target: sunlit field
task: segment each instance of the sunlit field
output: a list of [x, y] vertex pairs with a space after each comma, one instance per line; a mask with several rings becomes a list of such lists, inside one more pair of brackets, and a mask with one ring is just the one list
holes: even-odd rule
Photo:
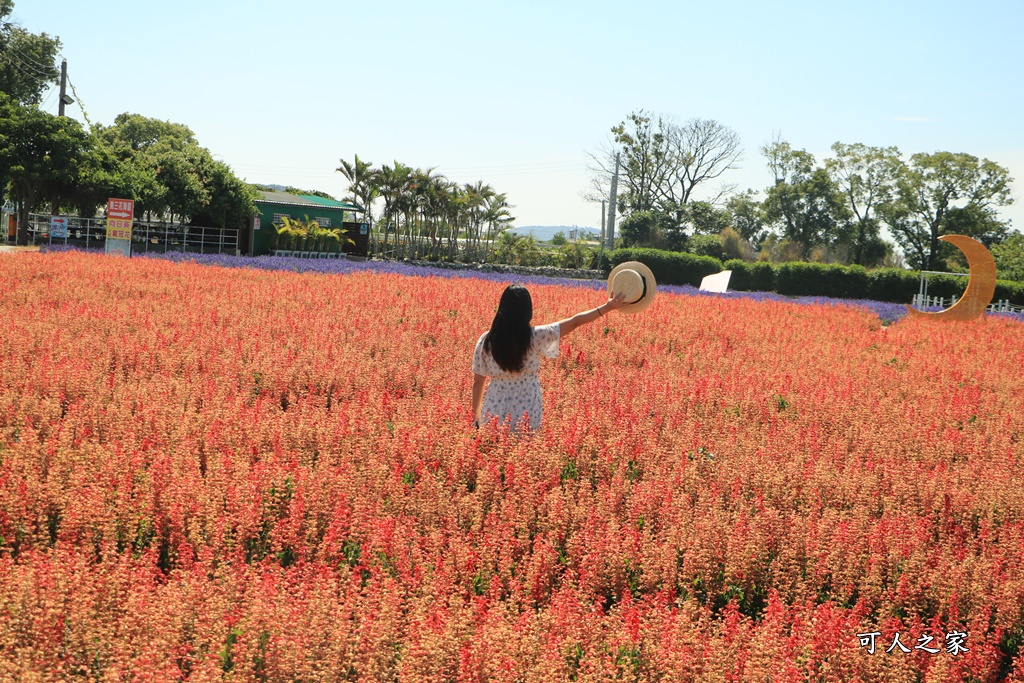
[[[542, 365], [544, 428], [530, 439], [472, 427], [470, 369], [474, 344], [490, 322], [505, 282], [367, 271], [333, 275], [245, 269], [76, 253], [0, 256], [0, 680], [7, 681], [950, 681], [991, 681], [1024, 677], [1024, 454], [1024, 324], [999, 317], [955, 326], [903, 318], [885, 328], [871, 309], [664, 293], [640, 316], [611, 314], [563, 339], [559, 357]], [[536, 323], [554, 322], [605, 300], [595, 289], [530, 283]]]

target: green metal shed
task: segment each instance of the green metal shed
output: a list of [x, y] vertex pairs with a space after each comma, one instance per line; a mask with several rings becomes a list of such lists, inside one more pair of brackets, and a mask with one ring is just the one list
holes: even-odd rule
[[356, 214], [362, 214], [365, 210], [357, 205], [312, 195], [299, 195], [283, 192], [268, 192], [264, 191], [256, 201], [257, 213], [254, 217], [248, 232], [251, 239], [243, 240], [242, 253], [255, 256], [272, 254], [276, 226], [281, 225], [285, 216], [293, 220], [303, 220], [307, 217], [317, 221], [322, 227], [348, 229], [358, 220]]

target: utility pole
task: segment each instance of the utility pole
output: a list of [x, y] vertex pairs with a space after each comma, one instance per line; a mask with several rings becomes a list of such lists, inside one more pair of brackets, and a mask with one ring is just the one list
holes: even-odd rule
[[65, 106], [74, 103], [74, 99], [66, 94], [67, 74], [67, 63], [66, 59], [62, 59], [61, 69], [60, 84], [59, 111], [58, 116], [65, 117]]
[[603, 249], [606, 238], [606, 200], [601, 200], [601, 244]]
[[612, 178], [608, 210], [607, 213], [607, 248], [614, 249], [615, 219], [616, 206], [617, 198], [617, 187], [620, 158], [619, 153], [616, 153], [615, 162], [615, 170]]

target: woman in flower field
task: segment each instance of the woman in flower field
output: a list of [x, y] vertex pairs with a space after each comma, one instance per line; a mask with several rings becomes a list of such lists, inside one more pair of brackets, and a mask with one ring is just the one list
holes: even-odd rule
[[[512, 431], [517, 431], [524, 417], [528, 417], [530, 432], [540, 428], [542, 416], [542, 393], [538, 374], [542, 357], [557, 358], [559, 340], [580, 326], [598, 319], [608, 311], [639, 312], [650, 304], [655, 294], [655, 280], [649, 269], [638, 261], [620, 264], [609, 276], [609, 298], [604, 304], [555, 323], [534, 327], [530, 325], [533, 312], [531, 295], [523, 285], [511, 284], [504, 291], [489, 331], [481, 335], [475, 347], [472, 369], [475, 376], [472, 397], [476, 427], [483, 421], [510, 419]], [[488, 376], [492, 379], [485, 393], [484, 388]]]

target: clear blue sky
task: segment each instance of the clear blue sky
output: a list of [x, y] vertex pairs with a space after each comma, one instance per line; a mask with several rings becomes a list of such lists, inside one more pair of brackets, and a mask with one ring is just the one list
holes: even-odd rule
[[[1013, 0], [946, 1], [866, 0], [859, 3], [722, 1], [556, 2], [374, 2], [181, 0], [155, 3], [121, 0], [16, 0], [14, 18], [28, 30], [60, 36], [72, 83], [92, 121], [107, 124], [124, 111], [189, 125], [201, 144], [250, 182], [289, 184], [342, 196], [347, 186], [337, 168], [340, 157], [434, 168], [456, 182], [483, 180], [508, 195], [518, 224], [600, 225], [600, 208], [580, 198], [589, 185], [586, 154], [607, 141], [611, 127], [639, 108], [678, 119], [711, 118], [736, 130], [746, 150], [741, 168], [721, 180], [762, 191], [771, 182], [758, 148], [777, 135], [823, 160], [834, 141], [898, 147], [905, 154], [946, 150], [989, 158], [1011, 169], [1017, 202], [1001, 212], [1024, 230], [1024, 2]], [[56, 113], [56, 96], [51, 94], [46, 109]], [[67, 112], [82, 119], [75, 104]]]

